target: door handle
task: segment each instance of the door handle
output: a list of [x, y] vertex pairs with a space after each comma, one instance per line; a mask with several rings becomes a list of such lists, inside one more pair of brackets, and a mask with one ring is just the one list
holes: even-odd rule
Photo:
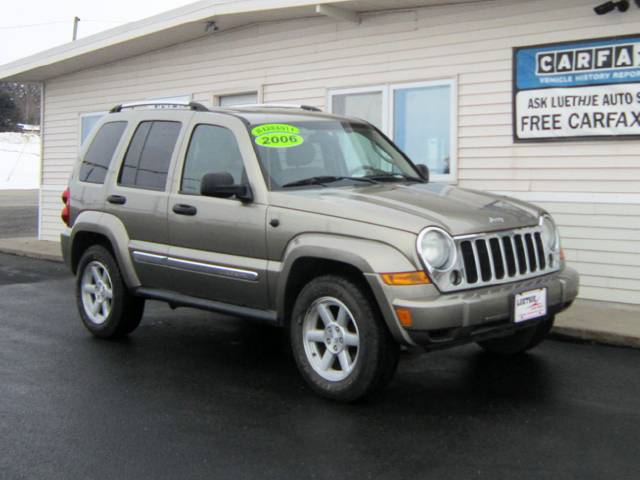
[[125, 204], [126, 202], [126, 197], [119, 195], [111, 195], [107, 197], [107, 201], [112, 204], [121, 205]]
[[197, 208], [193, 206], [184, 204], [175, 204], [172, 209], [174, 213], [181, 215], [194, 216], [197, 212]]

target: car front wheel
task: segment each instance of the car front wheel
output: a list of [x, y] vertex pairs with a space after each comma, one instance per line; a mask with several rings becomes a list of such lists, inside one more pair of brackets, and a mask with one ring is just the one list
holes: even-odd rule
[[397, 365], [399, 348], [391, 336], [373, 301], [362, 286], [350, 279], [338, 276], [328, 275], [315, 279], [305, 286], [296, 300], [290, 324], [290, 332], [292, 348], [297, 365], [302, 375], [312, 389], [321, 395], [335, 400], [354, 401], [364, 397], [385, 386], [392, 377]]

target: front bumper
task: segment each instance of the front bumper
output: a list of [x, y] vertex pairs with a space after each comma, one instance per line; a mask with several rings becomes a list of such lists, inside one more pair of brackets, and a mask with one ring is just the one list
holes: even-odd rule
[[[547, 287], [547, 302], [549, 315], [553, 315], [568, 307], [577, 295], [579, 281], [577, 272], [569, 267], [565, 267], [560, 271], [523, 281], [445, 294], [440, 293], [434, 285], [414, 286], [389, 286], [383, 283], [378, 275], [368, 274], [367, 278], [389, 327], [396, 340], [404, 344], [431, 347], [445, 346], [505, 334], [517, 327], [511, 320], [511, 312], [515, 293], [543, 287]], [[412, 322], [411, 327], [402, 327], [396, 315], [395, 308], [405, 308], [411, 312]]]

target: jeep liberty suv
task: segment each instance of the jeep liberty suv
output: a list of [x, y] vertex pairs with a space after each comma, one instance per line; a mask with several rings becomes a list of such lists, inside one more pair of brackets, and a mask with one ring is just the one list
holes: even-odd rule
[[428, 169], [412, 163], [383, 133], [362, 120], [326, 114], [314, 108], [271, 105], [211, 109], [194, 103], [115, 106], [95, 127], [86, 142], [63, 197], [65, 230], [60, 237], [65, 260], [76, 277], [77, 306], [84, 326], [98, 338], [119, 338], [132, 332], [140, 323], [146, 299], [161, 300], [173, 307], [193, 307], [257, 320], [286, 328], [299, 371], [314, 391], [326, 397], [350, 402], [383, 387], [394, 375], [401, 346], [441, 349], [473, 341], [494, 354], [514, 355], [537, 346], [551, 329], [555, 314], [570, 305], [578, 293], [578, 273], [565, 266], [556, 225], [550, 215], [536, 206], [513, 199], [428, 181]]

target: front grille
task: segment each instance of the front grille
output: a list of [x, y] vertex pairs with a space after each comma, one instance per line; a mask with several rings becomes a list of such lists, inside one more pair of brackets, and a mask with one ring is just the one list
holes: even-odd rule
[[457, 289], [509, 282], [544, 274], [556, 270], [558, 265], [544, 249], [539, 226], [507, 231], [465, 236], [455, 238], [459, 256], [459, 265], [462, 270], [462, 282], [456, 285], [451, 285], [452, 289]]

